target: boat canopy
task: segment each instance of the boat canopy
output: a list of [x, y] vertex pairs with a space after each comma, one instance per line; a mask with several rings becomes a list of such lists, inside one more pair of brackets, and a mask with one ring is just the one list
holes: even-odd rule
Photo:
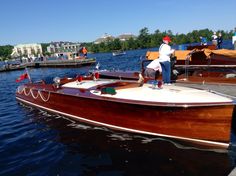
[[[177, 58], [177, 60], [184, 60], [188, 57], [190, 56], [193, 51], [191, 50], [177, 50], [174, 52], [174, 56], [178, 57]], [[154, 60], [158, 58], [159, 56], [159, 52], [157, 51], [147, 51], [146, 55], [146, 59], [149, 60]]]
[[[202, 49], [201, 50], [197, 49], [192, 49], [194, 50], [176, 50], [173, 55], [177, 57], [177, 60], [186, 60], [187, 58], [191, 60], [191, 55], [195, 53], [204, 52], [207, 58], [211, 58], [209, 57], [213, 54], [220, 55], [231, 58], [236, 58], [236, 50], [220, 49], [220, 50]], [[154, 60], [158, 58], [159, 56], [159, 52], [157, 51], [147, 51], [146, 55], [146, 59], [149, 60]]]
[[236, 58], [236, 50], [232, 50], [224, 49], [216, 50], [204, 49], [204, 54], [208, 57], [213, 54], [225, 56], [225, 57]]

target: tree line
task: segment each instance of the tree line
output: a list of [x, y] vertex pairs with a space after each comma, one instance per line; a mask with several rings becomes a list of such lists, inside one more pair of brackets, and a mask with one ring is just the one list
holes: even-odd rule
[[[166, 31], [162, 32], [159, 30], [157, 30], [153, 33], [149, 33], [147, 26], [139, 31], [139, 34], [136, 39], [132, 38], [124, 42], [119, 40], [120, 39], [110, 40], [106, 41], [99, 44], [90, 43], [84, 44], [88, 47], [89, 51], [96, 53], [99, 52], [110, 52], [114, 50], [130, 50], [139, 49], [152, 48], [160, 46], [162, 42], [162, 38], [167, 35], [171, 37], [172, 41], [171, 45], [172, 44], [177, 44], [175, 45], [184, 44], [188, 44], [198, 42], [200, 42], [200, 36], [204, 37], [209, 41], [210, 41], [214, 31], [207, 29], [197, 30], [193, 30], [193, 31], [186, 34], [173, 34], [171, 30]], [[221, 33], [224, 40], [231, 39], [232, 39], [233, 34], [233, 30], [229, 31], [217, 30], [217, 34]]]
[[[170, 30], [162, 32], [158, 29], [153, 33], [149, 33], [149, 31], [147, 27], [145, 27], [140, 30], [138, 35], [137, 38], [131, 38], [125, 41], [121, 41], [117, 38], [113, 40], [114, 39], [109, 39], [105, 42], [104, 42], [97, 44], [92, 43], [94, 42], [87, 43], [83, 43], [82, 45], [87, 47], [89, 52], [97, 53], [102, 52], [110, 52], [116, 50], [130, 50], [141, 49], [157, 47], [162, 43], [162, 38], [167, 35], [169, 35], [170, 36], [172, 40], [172, 44], [177, 44], [175, 45], [183, 44], [187, 44], [191, 43], [200, 42], [200, 36], [207, 38], [208, 41], [211, 41], [211, 35], [212, 37], [214, 31], [207, 29], [197, 30], [193, 30], [193, 31], [186, 34], [175, 34]], [[9, 58], [12, 52], [13, 46], [9, 45], [4, 45], [6, 46], [0, 46], [0, 58], [3, 60]], [[217, 35], [220, 31], [224, 40], [231, 39], [233, 35], [233, 30], [229, 31], [217, 30]], [[44, 55], [48, 54], [46, 48], [49, 44], [50, 43], [43, 43], [42, 46]]]

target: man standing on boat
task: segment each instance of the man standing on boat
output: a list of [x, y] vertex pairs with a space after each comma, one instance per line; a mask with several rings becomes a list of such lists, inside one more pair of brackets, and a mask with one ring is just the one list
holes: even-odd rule
[[[160, 72], [161, 73], [162, 71], [162, 79], [164, 83], [164, 84], [169, 85], [171, 84], [171, 65], [170, 58], [171, 54], [173, 54], [175, 50], [173, 49], [168, 45], [171, 40], [169, 36], [165, 36], [163, 39], [163, 44], [160, 46], [159, 51], [159, 58], [158, 58], [154, 60], [149, 64], [147, 66], [144, 73], [145, 77], [152, 78], [154, 77], [154, 82], [155, 80], [156, 82]], [[144, 82], [144, 78], [143, 78], [142, 74], [139, 74], [139, 78], [138, 83], [140, 83], [140, 86], [142, 86]]]
[[88, 52], [86, 48], [87, 47], [83, 47], [82, 49], [82, 53], [85, 58], [87, 57], [87, 52]]
[[173, 49], [171, 49], [170, 45], [169, 47], [169, 42], [171, 42], [171, 40], [169, 36], [165, 36], [163, 39], [163, 45], [162, 43], [159, 49], [159, 59], [158, 59], [161, 65], [162, 69], [162, 79], [164, 83], [165, 84], [170, 85], [171, 83], [171, 65], [170, 58], [171, 54], [173, 54], [175, 50]]
[[220, 32], [218, 37], [217, 40], [217, 49], [222, 49], [223, 38], [222, 37], [222, 33]]
[[87, 56], [87, 52], [88, 52], [86, 48], [86, 47], [83, 46], [79, 51], [79, 53], [81, 53], [85, 59]]
[[206, 37], [204, 37], [200, 36], [201, 44], [202, 45], [207, 45], [207, 41]]
[[216, 46], [217, 46], [217, 41], [218, 35], [217, 37], [216, 32], [214, 32], [212, 36], [212, 44]]
[[236, 50], [236, 27], [235, 29], [234, 36], [232, 38], [232, 43], [234, 47], [234, 50]]

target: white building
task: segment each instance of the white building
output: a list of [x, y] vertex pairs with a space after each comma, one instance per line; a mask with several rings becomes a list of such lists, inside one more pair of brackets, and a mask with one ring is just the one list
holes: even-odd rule
[[14, 57], [25, 56], [29, 57], [33, 57], [37, 56], [42, 55], [42, 48], [41, 44], [20, 44], [15, 46], [14, 46], [11, 56]]
[[99, 44], [103, 42], [105, 42], [112, 41], [116, 38], [112, 36], [107, 34], [106, 32], [102, 37], [99, 38], [94, 41], [94, 44]]
[[94, 41], [94, 44], [99, 44], [103, 42], [105, 43], [106, 42], [112, 41], [116, 38], [117, 38], [121, 41], [126, 41], [130, 39], [131, 38], [135, 39], [138, 38], [134, 35], [130, 33], [124, 34], [119, 35], [118, 37], [114, 37], [106, 33], [101, 37], [99, 38]]
[[127, 34], [122, 34], [117, 37], [119, 39], [121, 40], [119, 41], [126, 41], [130, 39], [131, 38], [135, 39], [138, 38], [134, 35], [130, 33], [125, 33]]
[[48, 45], [47, 50], [50, 53], [67, 52], [75, 52], [79, 51], [80, 47], [80, 43], [66, 42], [62, 42], [62, 41], [60, 42], [51, 42], [49, 46]]

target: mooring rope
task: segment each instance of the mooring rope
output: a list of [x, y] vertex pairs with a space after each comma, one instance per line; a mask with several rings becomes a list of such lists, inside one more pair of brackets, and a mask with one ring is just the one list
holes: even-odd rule
[[30, 89], [28, 93], [26, 92], [26, 88], [23, 89], [25, 95], [28, 96], [29, 96], [31, 92], [30, 93]]
[[50, 92], [48, 92], [48, 97], [46, 98], [42, 95], [41, 91], [38, 91], [38, 93], [43, 101], [46, 102], [49, 100], [50, 96]]
[[[22, 94], [24, 90], [24, 87], [23, 89], [20, 85], [17, 89], [17, 93]], [[21, 91], [20, 89], [21, 87]]]
[[39, 92], [38, 94], [39, 91], [37, 91], [37, 95], [35, 96], [31, 88], [30, 90], [31, 94], [34, 99], [37, 99], [39, 95]]
[[18, 94], [19, 93], [20, 94], [24, 93], [25, 96], [29, 96], [31, 93], [31, 96], [35, 99], [36, 99], [40, 96], [41, 99], [45, 102], [47, 102], [50, 98], [50, 92], [48, 92], [48, 97], [46, 98], [44, 97], [40, 90], [37, 90], [37, 95], [34, 94], [32, 89], [31, 88], [27, 94], [27, 92], [25, 87], [22, 89], [21, 90], [19, 86], [17, 89]]

